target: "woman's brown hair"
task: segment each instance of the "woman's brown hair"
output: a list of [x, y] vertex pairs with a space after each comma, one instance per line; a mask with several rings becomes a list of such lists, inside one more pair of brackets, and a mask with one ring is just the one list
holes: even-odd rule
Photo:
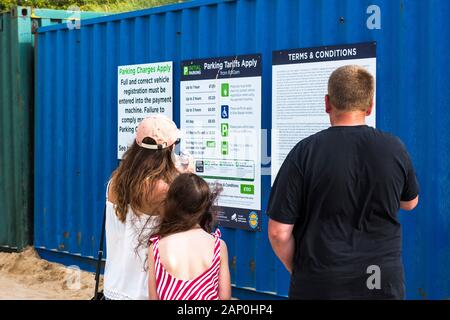
[[[129, 205], [135, 213], [144, 213], [158, 216], [162, 203], [154, 192], [156, 184], [160, 181], [170, 184], [178, 173], [172, 159], [172, 147], [159, 150], [146, 149], [141, 147], [134, 141], [133, 145], [125, 152], [123, 159], [117, 169], [112, 173], [112, 191], [115, 196], [116, 214], [118, 218], [121, 222], [125, 222]], [[152, 144], [156, 142], [152, 139], [147, 137], [142, 142]]]
[[212, 191], [207, 182], [200, 177], [192, 173], [185, 173], [178, 176], [172, 183], [167, 194], [164, 207], [164, 211], [160, 221], [154, 233], [162, 238], [171, 234], [187, 231], [198, 225], [208, 233], [212, 232], [216, 220], [215, 213], [212, 208], [221, 190], [221, 186], [215, 186]]

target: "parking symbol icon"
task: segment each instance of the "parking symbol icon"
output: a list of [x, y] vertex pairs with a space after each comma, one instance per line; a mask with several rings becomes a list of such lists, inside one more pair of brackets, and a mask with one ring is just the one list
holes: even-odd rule
[[227, 105], [222, 105], [221, 108], [221, 118], [224, 119], [228, 119], [229, 117], [229, 106]]

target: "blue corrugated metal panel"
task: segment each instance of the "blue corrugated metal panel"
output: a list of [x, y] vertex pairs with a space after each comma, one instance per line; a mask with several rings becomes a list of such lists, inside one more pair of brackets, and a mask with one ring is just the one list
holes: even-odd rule
[[[237, 0], [233, 1], [200, 1], [87, 20], [81, 30], [70, 31], [60, 26], [42, 27], [38, 32], [38, 49], [36, 119], [36, 145], [35, 246], [63, 251], [93, 257], [98, 240], [105, 185], [112, 170], [116, 167], [117, 65], [173, 60], [176, 71], [180, 60], [205, 57], [252, 53], [262, 53], [263, 71], [262, 128], [271, 128], [271, 51], [280, 49], [373, 41], [377, 41], [377, 127], [400, 136], [410, 150], [421, 184], [421, 204], [413, 213], [401, 212], [404, 232], [404, 260], [406, 272], [407, 298], [445, 299], [450, 297], [450, 108], [449, 102], [450, 90], [450, 25], [446, 19], [450, 14], [450, 2], [434, 0], [345, 0]], [[230, 250], [232, 281], [238, 287], [285, 296], [288, 288], [288, 276], [272, 252], [267, 237], [267, 220], [264, 216], [262, 233], [253, 233], [228, 229], [223, 231]], [[368, 6], [375, 4], [381, 8], [382, 30], [369, 30], [366, 26]], [[174, 119], [179, 124], [179, 72], [174, 72]], [[270, 177], [263, 176], [262, 209], [265, 210], [270, 189]]]

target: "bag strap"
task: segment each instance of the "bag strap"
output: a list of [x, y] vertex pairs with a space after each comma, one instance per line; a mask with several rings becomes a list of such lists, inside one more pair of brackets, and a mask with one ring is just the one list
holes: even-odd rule
[[103, 250], [105, 234], [106, 216], [106, 201], [105, 204], [103, 212], [103, 219], [101, 233], [99, 247], [97, 262], [96, 272], [95, 279], [95, 287], [94, 300], [99, 300], [99, 294], [98, 290], [100, 278], [100, 274], [101, 264], [103, 256]]

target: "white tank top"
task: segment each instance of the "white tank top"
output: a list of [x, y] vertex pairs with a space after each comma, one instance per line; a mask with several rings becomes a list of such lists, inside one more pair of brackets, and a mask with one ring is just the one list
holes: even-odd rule
[[[119, 220], [115, 212], [115, 205], [107, 199], [109, 184], [108, 182], [106, 200], [106, 260], [104, 276], [104, 294], [106, 298], [114, 300], [144, 300], [148, 299], [148, 276], [145, 267], [146, 260], [148, 252], [148, 248], [141, 246], [137, 253], [138, 238], [148, 218], [147, 215], [137, 216], [129, 206], [126, 218], [124, 223]], [[149, 222], [145, 228], [148, 233], [155, 224], [157, 217], [153, 217]]]

